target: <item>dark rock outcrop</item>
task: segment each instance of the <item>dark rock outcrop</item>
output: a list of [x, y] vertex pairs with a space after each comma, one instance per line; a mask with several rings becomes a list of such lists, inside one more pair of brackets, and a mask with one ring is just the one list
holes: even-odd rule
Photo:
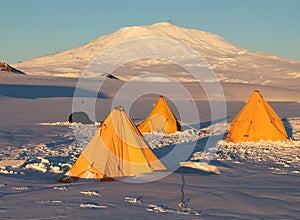
[[94, 123], [85, 112], [74, 112], [70, 114], [69, 117], [68, 121], [71, 123], [76, 122], [76, 123], [87, 124], [94, 124]]
[[27, 74], [23, 72], [10, 66], [9, 64], [2, 62], [0, 62], [0, 71], [9, 73], [20, 74], [26, 75]]
[[119, 78], [109, 73], [105, 73], [101, 75], [105, 77], [111, 79], [121, 80]]

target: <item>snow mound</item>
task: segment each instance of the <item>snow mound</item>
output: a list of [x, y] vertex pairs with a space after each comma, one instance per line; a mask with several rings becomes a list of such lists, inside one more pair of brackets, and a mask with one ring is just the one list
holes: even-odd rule
[[143, 133], [144, 138], [152, 149], [157, 148], [163, 147], [168, 145], [177, 144], [182, 144], [182, 143], [195, 141], [201, 138], [199, 132], [193, 129], [189, 129], [182, 132], [177, 132], [172, 134], [168, 134], [161, 132], [159, 132]]
[[204, 162], [199, 162], [188, 161], [184, 162], [180, 162], [180, 166], [183, 167], [187, 167], [195, 169], [201, 170], [205, 172], [219, 174], [221, 174], [220, 170], [217, 167]]
[[20, 160], [10, 159], [12, 160], [7, 159], [5, 160], [0, 161], [0, 167], [4, 167], [9, 166], [15, 168], [19, 167], [27, 160]]
[[72, 123], [68, 122], [41, 122], [43, 123], [38, 123], [38, 125], [49, 126], [70, 126], [68, 127], [72, 126]]
[[220, 141], [218, 144], [216, 154], [216, 159], [223, 160], [231, 160], [240, 162], [245, 163], [254, 163], [260, 166], [266, 166], [270, 169], [275, 173], [281, 174], [294, 173], [296, 174], [300, 172], [300, 141], [283, 141], [269, 142], [265, 141], [259, 142], [242, 142], [238, 144], [234, 143], [229, 143], [225, 141]]
[[2, 154], [0, 154], [0, 161], [15, 160], [20, 160], [25, 161], [17, 167], [7, 166], [0, 166], [0, 172], [8, 174], [23, 174], [27, 172], [36, 171], [43, 173], [64, 173], [74, 163], [76, 159], [82, 151], [82, 149], [78, 148], [76, 143], [72, 142], [67, 147], [64, 143], [60, 145], [52, 145], [51, 143], [45, 144], [30, 144], [22, 146], [16, 148], [9, 146], [2, 151]]

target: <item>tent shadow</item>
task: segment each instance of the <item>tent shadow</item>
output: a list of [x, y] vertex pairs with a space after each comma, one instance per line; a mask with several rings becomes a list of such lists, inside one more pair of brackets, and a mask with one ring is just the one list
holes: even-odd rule
[[[215, 124], [222, 122], [227, 122], [225, 121], [233, 116], [228, 116], [223, 118], [217, 119], [212, 121], [200, 122], [200, 124], [198, 123], [190, 124], [188, 125], [196, 129], [203, 129]], [[184, 124], [183, 127], [185, 127]]]
[[220, 167], [233, 169], [233, 166], [231, 166], [228, 164], [226, 164], [218, 160], [211, 160], [209, 163], [209, 164]]
[[196, 152], [203, 152], [208, 149], [216, 146], [216, 145], [219, 140], [223, 140], [226, 136], [227, 132], [219, 135], [213, 135], [208, 137], [204, 137], [200, 139], [197, 140], [196, 143], [195, 147], [191, 155], [188, 159], [189, 160], [191, 159], [192, 155]]
[[46, 98], [69, 97], [74, 97], [75, 88], [77, 94], [80, 94], [80, 97], [91, 98], [102, 98], [104, 99], [109, 98], [106, 94], [98, 92], [95, 92], [79, 88], [68, 86], [62, 86], [40, 85], [28, 85], [8, 84], [0, 84], [0, 95], [9, 97], [18, 98], [31, 99]]
[[[187, 158], [190, 159], [195, 152], [201, 152], [205, 150], [215, 146], [216, 143], [220, 140], [224, 139], [226, 133], [223, 133], [223, 134], [206, 137], [201, 138], [196, 141], [192, 142], [189, 142], [181, 144], [173, 144], [158, 148], [154, 148], [153, 151], [158, 158], [161, 159], [175, 149], [177, 151], [177, 155], [186, 151], [186, 146], [194, 145], [189, 157]], [[184, 161], [179, 161], [182, 162]]]
[[292, 138], [293, 134], [293, 130], [291, 125], [289, 121], [285, 116], [284, 118], [283, 116], [282, 121], [286, 130], [287, 134], [289, 138]]
[[[224, 138], [224, 134], [220, 134], [222, 135], [217, 135], [208, 137], [204, 137], [193, 142], [189, 142], [181, 144], [176, 144], [168, 145], [164, 147], [158, 148], [153, 149], [154, 154], [156, 155], [161, 162], [165, 165], [168, 170], [173, 170], [179, 172], [183, 171], [189, 173], [193, 172], [196, 173], [203, 174], [202, 171], [197, 170], [197, 171], [190, 170], [187, 168], [181, 169], [178, 171], [179, 163], [191, 160], [195, 152], [203, 152], [208, 149], [215, 146], [218, 141]], [[204, 158], [205, 162], [210, 162], [205, 159]]]
[[186, 167], [179, 167], [178, 169], [174, 171], [174, 173], [185, 174], [204, 175], [202, 176], [217, 175], [216, 173], [212, 172], [208, 172], [197, 169]]
[[[173, 144], [158, 148], [153, 149], [154, 152], [156, 156], [160, 159], [167, 155], [170, 152], [178, 145], [183, 145], [182, 149], [176, 148], [178, 151], [177, 155], [180, 154], [180, 150], [183, 154], [183, 151], [185, 151], [184, 146], [186, 145], [190, 145], [194, 143], [195, 143], [194, 146], [193, 150], [187, 160], [191, 159], [192, 155], [196, 152], [203, 151], [210, 148], [215, 146], [215, 145], [219, 140], [223, 140], [226, 136], [227, 134], [227, 130], [226, 132], [219, 135], [213, 135], [204, 137], [199, 139], [195, 142], [190, 142], [182, 144]], [[232, 116], [227, 116], [227, 117], [215, 120], [202, 123], [200, 123], [200, 130], [201, 129], [205, 128], [212, 125], [220, 122], [224, 122], [229, 118]], [[191, 126], [195, 128], [198, 127], [195, 125], [199, 125], [199, 124], [192, 124]], [[182, 162], [184, 161], [179, 161]]]

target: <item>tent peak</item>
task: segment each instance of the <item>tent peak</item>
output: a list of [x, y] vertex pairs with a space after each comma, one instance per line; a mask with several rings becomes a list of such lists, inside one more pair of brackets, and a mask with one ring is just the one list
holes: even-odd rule
[[259, 91], [260, 90], [254, 90], [253, 94], [256, 94], [259, 95], [262, 99], [263, 97]]
[[125, 111], [123, 107], [122, 106], [118, 106], [113, 109], [120, 111]]

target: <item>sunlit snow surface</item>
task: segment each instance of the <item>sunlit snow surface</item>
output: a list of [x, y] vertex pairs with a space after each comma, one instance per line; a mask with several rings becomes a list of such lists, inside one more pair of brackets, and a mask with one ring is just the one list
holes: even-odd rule
[[[218, 141], [215, 145], [203, 151], [204, 146], [198, 146], [205, 143], [200, 141], [212, 136], [218, 136], [223, 137], [229, 127], [229, 123], [217, 123], [198, 130], [189, 128], [181, 132], [177, 132], [173, 134], [165, 134], [160, 132], [144, 133], [145, 140], [147, 141], [152, 149], [164, 148], [171, 145], [182, 144], [197, 141], [195, 150], [189, 160], [196, 161], [219, 160], [230, 160], [239, 163], [247, 163], [256, 166], [268, 167], [271, 172], [278, 174], [300, 174], [300, 117], [288, 118], [289, 125], [288, 129], [292, 131], [292, 140], [271, 142], [270, 141], [252, 142], [230, 143], [223, 140]], [[65, 126], [71, 128], [65, 133], [56, 134], [63, 136], [69, 141], [62, 143], [52, 143], [29, 144], [18, 147], [8, 146], [0, 152], [0, 173], [16, 174], [29, 173], [33, 171], [41, 172], [49, 175], [44, 175], [45, 177], [66, 172], [78, 157], [97, 129], [98, 124], [86, 125], [64, 122], [56, 122], [54, 123], [40, 123], [39, 126]]]

